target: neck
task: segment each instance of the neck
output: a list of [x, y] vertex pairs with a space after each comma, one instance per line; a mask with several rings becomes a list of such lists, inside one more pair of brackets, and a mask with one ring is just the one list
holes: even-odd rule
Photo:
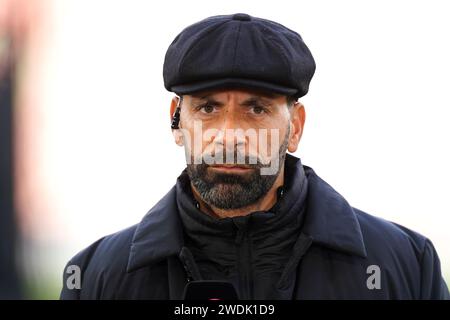
[[274, 206], [277, 201], [277, 189], [284, 184], [284, 163], [279, 174], [273, 185], [265, 195], [261, 199], [254, 203], [248, 206], [240, 208], [232, 209], [221, 209], [205, 203], [196, 189], [191, 182], [191, 187], [193, 194], [195, 198], [198, 202], [200, 206], [200, 210], [205, 213], [217, 218], [225, 218], [230, 217], [245, 216], [253, 212], [258, 211], [264, 211], [268, 210]]

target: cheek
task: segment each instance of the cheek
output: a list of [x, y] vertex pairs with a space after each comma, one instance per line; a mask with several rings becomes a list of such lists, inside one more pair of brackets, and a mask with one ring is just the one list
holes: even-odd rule
[[257, 117], [253, 119], [249, 119], [249, 121], [259, 128], [276, 129], [284, 130], [287, 124], [290, 120], [290, 114], [287, 109], [280, 106], [277, 110], [275, 110], [270, 113], [266, 115], [261, 117]]
[[268, 116], [257, 117], [247, 116], [248, 117], [243, 116], [240, 121], [241, 127], [244, 128], [249, 128], [258, 130], [261, 129], [267, 129], [269, 130], [273, 128], [277, 128], [278, 126], [278, 121], [272, 117]]
[[264, 126], [263, 128], [267, 129], [268, 135], [269, 137], [274, 136], [274, 139], [278, 140], [279, 142], [283, 142], [287, 133], [290, 123], [290, 119], [284, 115], [282, 114], [276, 117], [273, 117], [264, 121]]
[[190, 123], [191, 125], [193, 118], [192, 120], [192, 115], [183, 108], [181, 108], [180, 117], [180, 123], [181, 127], [188, 129], [190, 128]]
[[184, 146], [186, 155], [192, 159], [197, 159], [207, 152], [211, 153], [215, 146], [212, 142], [214, 138], [215, 134], [215, 130], [206, 130], [200, 126], [198, 122], [196, 123], [189, 123], [188, 127], [184, 126], [183, 128], [179, 129], [180, 133], [183, 137]]
[[258, 149], [260, 154], [262, 153], [268, 157], [273, 157], [278, 155], [280, 148], [283, 144], [285, 140], [286, 130], [278, 128], [273, 128], [267, 131], [267, 137], [263, 137], [259, 142]]
[[275, 127], [273, 128], [266, 128], [258, 130], [256, 136], [248, 139], [248, 147], [247, 149], [249, 153], [255, 155], [257, 154], [262, 161], [266, 163], [270, 162], [273, 157], [277, 157], [280, 149], [283, 145], [286, 139], [286, 136], [288, 132], [286, 128]]
[[184, 144], [186, 151], [190, 151], [192, 148], [194, 140], [193, 141], [194, 133], [194, 123], [191, 118], [191, 115], [182, 108], [181, 110], [180, 117], [180, 127], [179, 131], [181, 132], [183, 136]]

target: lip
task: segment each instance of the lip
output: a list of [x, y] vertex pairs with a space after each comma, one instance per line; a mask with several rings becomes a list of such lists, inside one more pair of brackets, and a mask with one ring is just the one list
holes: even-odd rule
[[228, 165], [211, 165], [213, 166], [209, 166], [209, 168], [219, 171], [228, 172], [238, 173], [242, 173], [247, 172], [251, 170], [251, 168], [242, 166]]

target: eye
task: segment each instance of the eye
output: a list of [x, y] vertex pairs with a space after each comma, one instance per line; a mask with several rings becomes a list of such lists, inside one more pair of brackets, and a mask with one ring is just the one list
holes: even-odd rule
[[213, 106], [209, 104], [202, 106], [201, 109], [204, 113], [212, 113], [214, 110], [214, 106]]
[[216, 109], [215, 105], [208, 103], [196, 107], [195, 109], [200, 112], [206, 114], [210, 114], [217, 110]]
[[251, 112], [255, 114], [262, 114], [267, 112], [266, 108], [263, 107], [258, 105], [255, 105], [251, 107]]

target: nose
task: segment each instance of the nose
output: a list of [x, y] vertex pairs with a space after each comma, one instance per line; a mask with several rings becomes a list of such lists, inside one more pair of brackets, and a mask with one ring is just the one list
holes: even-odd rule
[[246, 141], [244, 131], [242, 127], [240, 127], [240, 115], [235, 112], [232, 106], [226, 109], [220, 126], [214, 142], [217, 144], [220, 144], [227, 149], [234, 149], [238, 146], [245, 146]]

